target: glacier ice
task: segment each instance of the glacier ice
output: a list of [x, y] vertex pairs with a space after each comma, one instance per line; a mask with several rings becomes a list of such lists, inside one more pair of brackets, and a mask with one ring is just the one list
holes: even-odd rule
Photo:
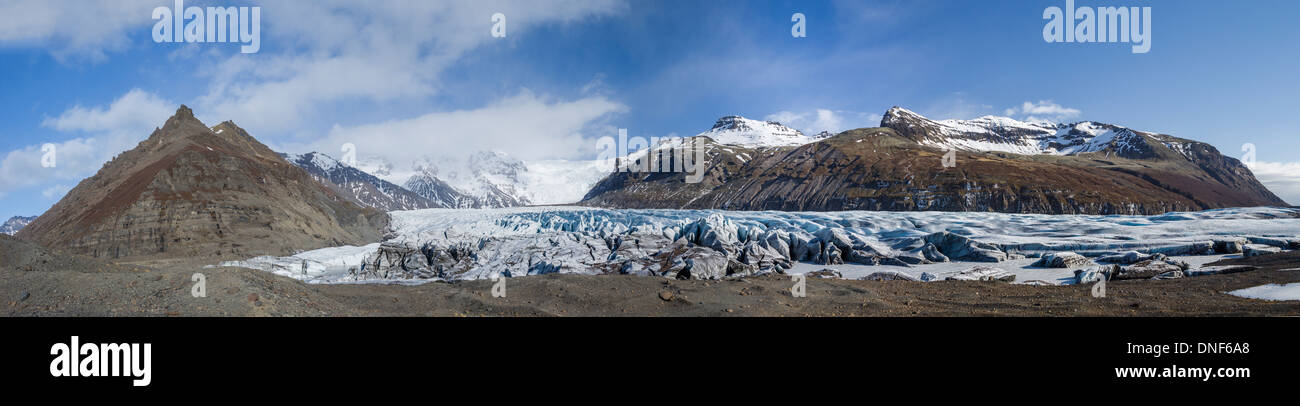
[[[495, 209], [432, 209], [390, 212], [392, 219], [385, 241], [362, 247], [339, 247], [310, 251], [287, 257], [261, 257], [221, 264], [266, 270], [310, 282], [459, 280], [560, 273], [593, 274], [630, 274], [671, 278], [722, 279], [769, 273], [800, 273], [809, 266], [841, 272], [861, 268], [882, 278], [899, 271], [916, 280], [968, 279], [1007, 280], [1020, 273], [1022, 280], [1055, 280], [1061, 284], [1096, 279], [1099, 269], [1076, 276], [1074, 270], [1096, 262], [1126, 265], [1106, 275], [1149, 278], [1173, 270], [1187, 270], [1189, 265], [1174, 259], [1231, 254], [1250, 243], [1291, 250], [1300, 246], [1300, 210], [1281, 208], [1241, 208], [1147, 216], [1048, 215], [960, 212], [800, 212], [697, 210], [616, 210], [581, 207], [520, 207]], [[1032, 265], [1042, 257], [1071, 257], [1058, 272]], [[997, 267], [976, 268], [981, 262]]]

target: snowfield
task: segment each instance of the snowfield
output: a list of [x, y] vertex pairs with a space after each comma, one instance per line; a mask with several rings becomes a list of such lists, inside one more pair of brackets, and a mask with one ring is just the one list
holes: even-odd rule
[[1291, 283], [1287, 284], [1270, 284], [1232, 291], [1227, 293], [1229, 294], [1241, 297], [1275, 301], [1296, 300], [1300, 300], [1300, 283]]
[[259, 269], [314, 283], [387, 282], [475, 279], [557, 273], [598, 274], [618, 273], [675, 278], [721, 279], [776, 272], [852, 278], [930, 280], [961, 279], [994, 279], [1037, 284], [1067, 284], [1093, 281], [1099, 274], [1120, 277], [1176, 277], [1214, 273], [1199, 270], [1204, 264], [1229, 256], [1300, 248], [1300, 210], [1280, 208], [1243, 208], [1144, 216], [1047, 215], [958, 212], [802, 212], [694, 210], [612, 210], [581, 207], [522, 207], [495, 209], [433, 209], [393, 212], [387, 240], [362, 247], [339, 247], [310, 251], [287, 257], [260, 257], [220, 264]]

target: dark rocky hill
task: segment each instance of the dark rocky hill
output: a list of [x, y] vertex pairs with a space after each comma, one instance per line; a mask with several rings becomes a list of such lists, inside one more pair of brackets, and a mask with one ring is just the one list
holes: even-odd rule
[[384, 212], [358, 206], [312, 178], [306, 171], [288, 162], [229, 121], [210, 128], [195, 118], [190, 109], [182, 105], [174, 116], [133, 149], [120, 154], [65, 195], [63, 199], [18, 233], [17, 237], [71, 253], [110, 258], [143, 257], [199, 257], [240, 258], [265, 254], [283, 255], [306, 249], [375, 242], [389, 219]]

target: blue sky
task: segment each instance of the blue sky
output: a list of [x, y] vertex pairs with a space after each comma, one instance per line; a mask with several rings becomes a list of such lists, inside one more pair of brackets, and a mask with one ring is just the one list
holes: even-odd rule
[[[342, 142], [356, 143], [359, 157], [380, 157], [400, 167], [423, 156], [496, 148], [526, 160], [592, 158], [595, 139], [626, 127], [632, 135], [692, 135], [708, 129], [720, 115], [778, 119], [807, 132], [877, 126], [880, 114], [896, 104], [935, 118], [970, 118], [990, 114], [1027, 118], [1024, 106], [1062, 121], [1097, 120], [1209, 142], [1230, 156], [1241, 157], [1243, 143], [1256, 145], [1257, 175], [1287, 201], [1300, 202], [1300, 115], [1295, 114], [1300, 47], [1293, 23], [1300, 1], [1205, 1], [1079, 0], [1077, 6], [1151, 6], [1153, 43], [1149, 53], [1133, 54], [1128, 44], [1046, 43], [1042, 37], [1044, 7], [1065, 7], [1065, 1], [589, 1], [295, 2], [189, 1], [186, 6], [261, 5], [261, 52], [241, 55], [236, 44], [155, 44], [151, 11], [172, 1], [130, 0], [125, 1], [0, 1], [0, 27], [0, 217], [39, 214], [115, 154], [132, 147], [184, 102], [210, 125], [231, 119], [276, 150], [337, 152]], [[60, 147], [56, 168], [42, 168], [40, 146], [48, 142]], [[790, 36], [793, 12], [807, 16], [807, 38]], [[491, 38], [492, 13], [506, 15], [506, 38]]]

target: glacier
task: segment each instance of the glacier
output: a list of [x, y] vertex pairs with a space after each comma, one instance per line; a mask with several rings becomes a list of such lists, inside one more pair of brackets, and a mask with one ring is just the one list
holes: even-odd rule
[[[1079, 282], [1076, 272], [1103, 263], [1131, 266], [1158, 261], [1194, 268], [1225, 257], [1242, 255], [1243, 247], [1255, 244], [1285, 250], [1300, 249], [1300, 210], [1285, 208], [1234, 208], [1147, 216], [1051, 215], [962, 212], [802, 212], [698, 210], [621, 210], [571, 206], [533, 207], [485, 209], [430, 209], [389, 212], [392, 220], [383, 241], [360, 247], [337, 247], [308, 251], [285, 257], [264, 256], [219, 264], [259, 269], [312, 283], [402, 283], [496, 278], [555, 273], [592, 274], [629, 274], [672, 278], [721, 279], [773, 273], [786, 274], [815, 272], [829, 269], [846, 278], [938, 280], [984, 278], [1035, 284], [1067, 284]], [[1075, 253], [1085, 258], [1046, 267], [1038, 259]]]

